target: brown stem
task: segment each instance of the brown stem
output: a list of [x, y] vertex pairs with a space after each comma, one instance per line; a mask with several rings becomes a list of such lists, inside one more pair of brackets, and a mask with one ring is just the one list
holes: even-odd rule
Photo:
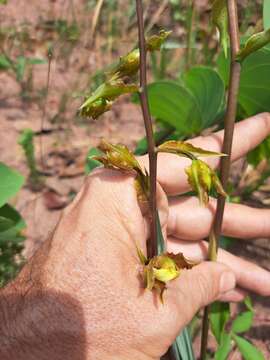
[[39, 140], [40, 154], [41, 167], [44, 172], [45, 166], [44, 156], [43, 149], [43, 134], [44, 122], [46, 118], [47, 104], [49, 92], [50, 83], [51, 63], [53, 54], [53, 50], [49, 49], [47, 56], [48, 60], [47, 81], [46, 79], [46, 91], [42, 108], [42, 112], [40, 124], [40, 136]]
[[136, 0], [136, 6], [138, 26], [139, 38], [140, 60], [140, 95], [141, 105], [144, 121], [148, 146], [149, 163], [150, 181], [150, 210], [151, 214], [150, 225], [150, 238], [147, 244], [147, 253], [148, 257], [152, 257], [157, 255], [157, 236], [156, 215], [157, 211], [156, 194], [157, 163], [157, 155], [156, 151], [151, 117], [149, 107], [147, 92], [146, 60], [146, 50], [144, 32], [144, 24], [143, 15], [142, 0]]
[[[228, 94], [227, 109], [225, 117], [225, 128], [222, 152], [227, 154], [227, 157], [222, 158], [221, 163], [221, 181], [224, 188], [226, 190], [228, 182], [230, 169], [232, 144], [237, 107], [237, 101], [240, 81], [241, 65], [236, 60], [236, 56], [240, 49], [238, 24], [237, 5], [235, 0], [227, 0], [227, 4], [229, 21], [229, 29], [231, 54], [230, 77]], [[214, 220], [209, 239], [209, 246], [208, 259], [214, 261], [216, 260], [223, 219], [225, 203], [225, 198], [222, 196], [218, 196], [217, 208]], [[209, 307], [207, 307], [204, 314], [201, 347], [201, 354], [200, 359], [203, 360], [206, 358], [207, 344], [209, 325], [209, 319], [208, 315], [209, 311]]]

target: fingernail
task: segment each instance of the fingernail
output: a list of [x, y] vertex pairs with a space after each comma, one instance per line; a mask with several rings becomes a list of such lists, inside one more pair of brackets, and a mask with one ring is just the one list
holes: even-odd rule
[[236, 279], [234, 273], [230, 272], [226, 272], [222, 274], [220, 281], [220, 293], [224, 293], [231, 290], [235, 288], [236, 284]]

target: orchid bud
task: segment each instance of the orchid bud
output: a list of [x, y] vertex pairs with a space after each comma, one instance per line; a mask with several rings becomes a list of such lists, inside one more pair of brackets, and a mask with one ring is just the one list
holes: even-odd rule
[[198, 194], [199, 200], [202, 205], [207, 205], [209, 201], [209, 194], [212, 188], [215, 188], [216, 191], [223, 196], [227, 196], [215, 172], [206, 163], [202, 161], [197, 159], [198, 160], [193, 160], [191, 166], [190, 166], [184, 170], [188, 176], [188, 181], [194, 191]]
[[112, 101], [122, 94], [131, 93], [137, 92], [139, 89], [137, 85], [133, 84], [125, 84], [123, 80], [113, 77], [113, 78], [99, 86], [93, 94], [89, 97], [84, 102], [79, 109], [81, 115], [91, 117], [95, 119], [100, 115], [110, 109], [112, 105]]
[[159, 50], [161, 46], [165, 41], [172, 31], [170, 31], [160, 30], [160, 31], [158, 35], [154, 35], [146, 39], [146, 49], [151, 52], [154, 51]]
[[107, 100], [103, 98], [101, 98], [93, 102], [85, 102], [81, 108], [80, 113], [83, 116], [90, 117], [94, 119], [96, 119], [101, 115], [106, 112], [110, 110], [112, 105], [112, 102]]
[[131, 76], [132, 76], [136, 75], [139, 69], [140, 59], [140, 52], [138, 48], [137, 48], [128, 53], [127, 55], [120, 58], [119, 62], [115, 68], [108, 74], [112, 75], [116, 75], [120, 77]]

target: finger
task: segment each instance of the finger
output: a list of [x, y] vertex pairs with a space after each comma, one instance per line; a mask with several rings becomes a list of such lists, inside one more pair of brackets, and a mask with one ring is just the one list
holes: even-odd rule
[[246, 292], [241, 289], [235, 289], [230, 291], [229, 291], [226, 293], [221, 295], [218, 299], [219, 301], [226, 302], [242, 302], [245, 298], [247, 296], [247, 292]]
[[[240, 258], [222, 249], [219, 249], [218, 256], [218, 262], [225, 264], [234, 272], [237, 280], [237, 285], [245, 290], [249, 290], [264, 296], [270, 296], [270, 272], [246, 260]], [[186, 257], [196, 261], [201, 261], [207, 259], [208, 243], [203, 241], [197, 242], [189, 242], [170, 237], [167, 240], [167, 245], [168, 251], [175, 252], [173, 253], [183, 252]]]
[[173, 312], [175, 315], [181, 308], [180, 315], [180, 322], [186, 324], [191, 320], [198, 310], [207, 305], [215, 301], [229, 291], [234, 289], [236, 285], [236, 281], [234, 273], [226, 266], [220, 263], [204, 262], [190, 270], [184, 270], [178, 280], [169, 283], [168, 288], [167, 297], [165, 300], [171, 308], [176, 307], [178, 311]]
[[[197, 198], [193, 197], [182, 197], [177, 199], [170, 199], [169, 204], [168, 233], [181, 239], [192, 240], [196, 240], [208, 237], [214, 217], [216, 206], [216, 200], [212, 199], [206, 207], [200, 206]], [[251, 239], [257, 237], [270, 237], [270, 209], [257, 209], [245, 205], [229, 203], [226, 203], [222, 228], [223, 235], [245, 239]]]
[[[270, 113], [262, 113], [240, 122], [235, 125], [232, 153], [232, 161], [239, 159], [263, 141], [270, 133]], [[158, 156], [158, 171], [157, 178], [167, 194], [172, 195], [186, 192], [189, 188], [184, 170], [190, 164], [190, 160], [171, 154], [161, 153]], [[189, 141], [192, 144], [212, 151], [221, 152], [222, 146], [224, 131], [221, 131], [205, 137], [200, 136]], [[205, 161], [215, 168], [219, 163], [219, 158], [206, 158]], [[148, 167], [148, 156], [145, 156], [138, 159], [144, 166]]]

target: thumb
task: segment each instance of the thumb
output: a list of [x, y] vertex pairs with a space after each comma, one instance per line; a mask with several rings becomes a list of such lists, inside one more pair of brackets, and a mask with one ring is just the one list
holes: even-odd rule
[[177, 306], [178, 314], [180, 312], [181, 327], [190, 322], [199, 309], [215, 301], [220, 297], [229, 291], [235, 288], [236, 284], [236, 279], [235, 275], [230, 268], [223, 264], [212, 262], [204, 262], [190, 270], [183, 271], [178, 280], [170, 283], [169, 287], [175, 289], [168, 289], [168, 305]]

